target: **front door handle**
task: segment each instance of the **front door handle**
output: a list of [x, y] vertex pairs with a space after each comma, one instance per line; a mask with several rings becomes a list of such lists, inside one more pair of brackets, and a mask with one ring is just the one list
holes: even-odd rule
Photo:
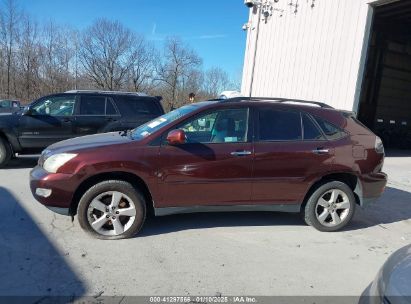
[[318, 148], [314, 150], [312, 150], [313, 153], [318, 154], [327, 154], [329, 153], [329, 149], [323, 148]]
[[253, 153], [250, 151], [236, 151], [229, 153], [233, 156], [243, 156], [250, 155]]

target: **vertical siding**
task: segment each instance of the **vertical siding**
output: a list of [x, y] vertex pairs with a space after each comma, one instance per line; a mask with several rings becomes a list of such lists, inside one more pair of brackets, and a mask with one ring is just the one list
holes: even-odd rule
[[[360, 71], [364, 60], [367, 37], [367, 27], [369, 27], [369, 1], [363, 0], [316, 0], [316, 7], [312, 10], [306, 1], [300, 1], [301, 5], [297, 14], [293, 14], [287, 9], [282, 18], [275, 14], [265, 23], [261, 20], [252, 92], [252, 96], [269, 96], [305, 99], [323, 101], [339, 109], [353, 110], [356, 96], [356, 89], [361, 83]], [[255, 44], [257, 21], [257, 15], [250, 12], [250, 21], [252, 25], [248, 32], [243, 74], [242, 91], [244, 95], [249, 96]]]

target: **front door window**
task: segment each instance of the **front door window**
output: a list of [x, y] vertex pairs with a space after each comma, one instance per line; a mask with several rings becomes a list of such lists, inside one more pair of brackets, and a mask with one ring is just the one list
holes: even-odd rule
[[60, 116], [71, 116], [74, 114], [75, 104], [75, 96], [56, 96], [54, 97], [46, 98], [32, 107], [32, 115], [39, 115]]
[[247, 141], [248, 125], [248, 108], [241, 108], [237, 109], [225, 109], [212, 112], [196, 118], [186, 123], [179, 128], [185, 131], [187, 138], [187, 142], [192, 143], [238, 143]]

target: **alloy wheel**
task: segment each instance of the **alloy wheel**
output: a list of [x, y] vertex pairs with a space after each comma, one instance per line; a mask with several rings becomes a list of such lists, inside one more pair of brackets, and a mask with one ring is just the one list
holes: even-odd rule
[[109, 236], [117, 236], [127, 231], [134, 223], [136, 215], [136, 208], [134, 202], [126, 195], [118, 191], [110, 191], [97, 195], [91, 202], [87, 211], [87, 218], [90, 225], [98, 234]]
[[333, 227], [339, 225], [346, 220], [349, 214], [351, 206], [349, 199], [346, 193], [339, 189], [332, 189], [325, 192], [318, 200], [315, 209], [315, 214], [317, 219], [321, 225], [328, 227]]

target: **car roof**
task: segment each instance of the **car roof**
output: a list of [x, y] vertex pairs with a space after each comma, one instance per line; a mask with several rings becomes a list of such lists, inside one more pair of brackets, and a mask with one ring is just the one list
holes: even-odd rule
[[133, 92], [117, 91], [113, 91], [95, 90], [70, 90], [63, 93], [78, 94], [97, 94], [116, 95], [129, 95], [143, 97], [151, 97], [146, 94], [147, 93], [139, 92]]
[[236, 98], [220, 99], [216, 99], [210, 100], [215, 102], [224, 103], [249, 102], [270, 103], [275, 103], [288, 104], [306, 106], [313, 106], [328, 109], [334, 109], [334, 108], [325, 103], [321, 102], [305, 100], [291, 98], [269, 97], [234, 97]]

